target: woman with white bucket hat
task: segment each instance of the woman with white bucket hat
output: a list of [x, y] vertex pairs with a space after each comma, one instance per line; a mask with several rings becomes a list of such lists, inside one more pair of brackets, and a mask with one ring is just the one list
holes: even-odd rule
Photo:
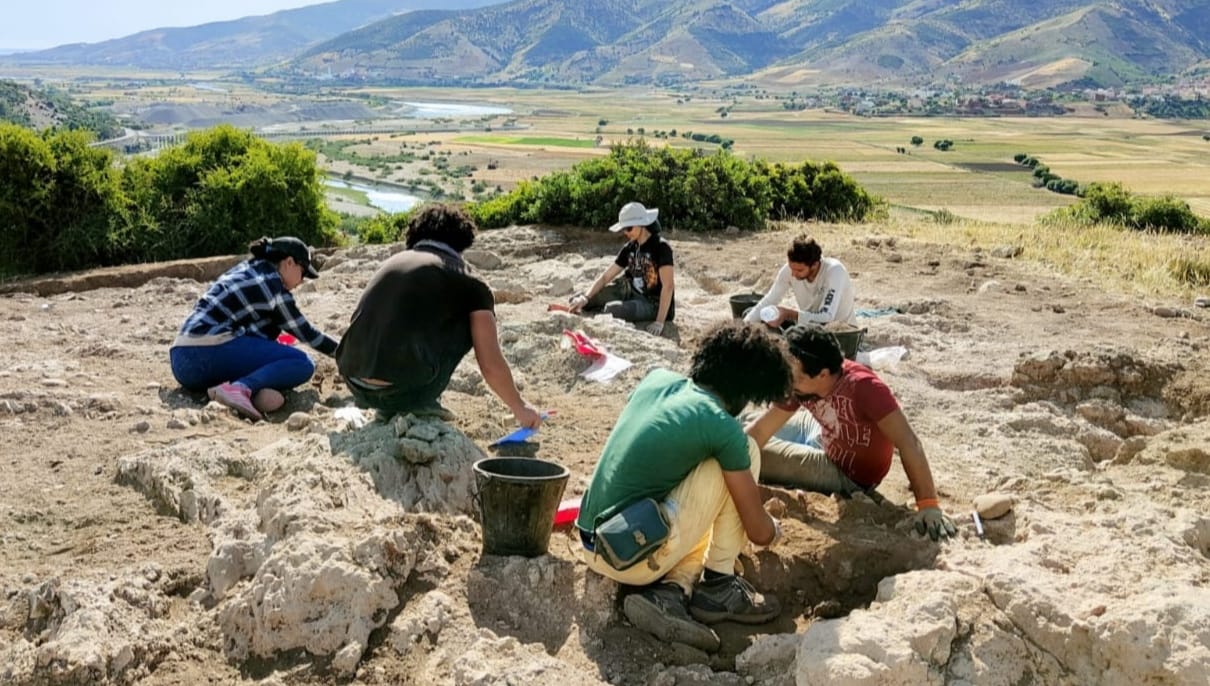
[[571, 297], [571, 312], [594, 312], [601, 311], [628, 322], [649, 322], [645, 328], [654, 335], [661, 335], [666, 322], [672, 321], [675, 314], [674, 289], [674, 260], [671, 245], [659, 235], [658, 208], [649, 209], [639, 202], [629, 202], [620, 210], [617, 222], [608, 228], [612, 232], [622, 232], [627, 240], [614, 261], [596, 280], [588, 290]]

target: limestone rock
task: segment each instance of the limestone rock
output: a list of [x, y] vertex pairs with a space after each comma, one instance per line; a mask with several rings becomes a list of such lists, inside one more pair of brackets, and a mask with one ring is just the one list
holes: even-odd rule
[[988, 493], [974, 497], [973, 506], [982, 519], [996, 519], [1002, 517], [1011, 512], [1014, 503], [1013, 498], [1010, 494], [1002, 493]]
[[462, 253], [463, 259], [478, 269], [487, 270], [493, 270], [500, 269], [504, 264], [503, 259], [496, 253], [486, 250], [475, 248], [469, 248]]

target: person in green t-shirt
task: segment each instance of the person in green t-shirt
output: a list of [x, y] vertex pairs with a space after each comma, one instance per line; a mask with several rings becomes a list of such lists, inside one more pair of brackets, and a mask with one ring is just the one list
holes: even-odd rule
[[[780, 605], [772, 596], [762, 596], [747, 582], [733, 573], [736, 559], [748, 541], [767, 546], [780, 536], [780, 525], [763, 510], [756, 479], [760, 469], [760, 448], [746, 433], [736, 417], [750, 402], [767, 403], [786, 397], [792, 380], [789, 362], [779, 343], [759, 327], [730, 321], [709, 331], [693, 356], [689, 377], [664, 369], [653, 370], [636, 386], [605, 444], [576, 521], [584, 547], [583, 558], [592, 570], [624, 584], [646, 586], [624, 598], [623, 609], [630, 622], [666, 641], [685, 643], [710, 652], [719, 649], [719, 637], [706, 624], [729, 620], [758, 625], [779, 615]], [[595, 531], [599, 516], [647, 497], [660, 501], [670, 523], [669, 539], [643, 562], [619, 572], [595, 552]]]

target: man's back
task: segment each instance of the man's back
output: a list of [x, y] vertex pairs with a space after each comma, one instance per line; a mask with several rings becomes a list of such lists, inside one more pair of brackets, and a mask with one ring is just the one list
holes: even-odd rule
[[495, 310], [490, 288], [467, 270], [460, 258], [436, 249], [418, 248], [399, 253], [386, 260], [368, 284], [336, 353], [338, 367], [344, 376], [402, 382], [418, 368], [425, 369], [436, 367], [439, 358], [449, 355], [463, 356], [472, 347], [469, 313], [479, 310]]
[[592, 531], [596, 516], [616, 505], [624, 505], [644, 497], [662, 498], [705, 459], [716, 458], [724, 470], [742, 470], [750, 467], [746, 433], [736, 419], [726, 412], [717, 398], [682, 375], [665, 369], [656, 369], [636, 387], [608, 439], [583, 500], [577, 526]]

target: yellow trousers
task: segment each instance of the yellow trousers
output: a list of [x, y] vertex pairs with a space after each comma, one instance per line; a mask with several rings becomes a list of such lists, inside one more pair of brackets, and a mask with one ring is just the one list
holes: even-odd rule
[[[709, 458], [700, 463], [662, 502], [670, 524], [669, 538], [648, 559], [622, 571], [612, 568], [603, 558], [583, 548], [581, 557], [590, 568], [600, 574], [623, 584], [641, 586], [664, 580], [678, 584], [687, 594], [691, 594], [705, 567], [721, 574], [733, 574], [735, 562], [748, 540], [740, 518], [725, 483], [720, 465], [715, 458]], [[755, 480], [760, 473], [760, 451], [753, 440], [749, 439], [750, 470]]]

